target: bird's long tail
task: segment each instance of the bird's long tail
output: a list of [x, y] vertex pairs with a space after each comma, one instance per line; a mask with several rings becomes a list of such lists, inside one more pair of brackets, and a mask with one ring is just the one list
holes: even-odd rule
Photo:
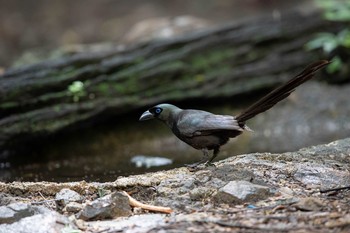
[[303, 83], [309, 80], [314, 76], [315, 72], [322, 68], [330, 63], [329, 61], [325, 60], [320, 60], [309, 65], [299, 74], [284, 84], [275, 89], [249, 107], [237, 116], [235, 117], [238, 123], [243, 126], [247, 120], [251, 119], [258, 114], [263, 112], [269, 109], [275, 105], [275, 104], [289, 96], [295, 89], [297, 87]]

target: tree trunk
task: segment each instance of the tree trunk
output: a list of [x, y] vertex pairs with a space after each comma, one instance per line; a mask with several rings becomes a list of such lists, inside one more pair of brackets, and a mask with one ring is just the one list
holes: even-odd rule
[[304, 50], [303, 46], [316, 32], [335, 31], [342, 25], [326, 22], [318, 12], [305, 15], [293, 12], [276, 19], [264, 17], [223, 26], [212, 29], [167, 40], [155, 41], [99, 53], [82, 53], [55, 60], [51, 60], [30, 66], [11, 69], [0, 77], [0, 127], [1, 131], [0, 148], [14, 146], [23, 139], [51, 134], [71, 126], [77, 126], [87, 120], [92, 121], [103, 114], [116, 116], [143, 107], [149, 106], [160, 102], [183, 101], [187, 99], [207, 99], [217, 97], [226, 97], [249, 93], [256, 90], [270, 88], [282, 82], [313, 60], [322, 59], [315, 54]]

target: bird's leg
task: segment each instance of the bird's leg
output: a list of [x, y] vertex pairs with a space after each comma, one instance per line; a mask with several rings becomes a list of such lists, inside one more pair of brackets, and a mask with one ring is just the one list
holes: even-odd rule
[[207, 166], [213, 166], [214, 164], [212, 162], [217, 156], [218, 155], [220, 151], [220, 147], [215, 147], [213, 150], [213, 154], [211, 158], [204, 164]]
[[202, 151], [203, 152], [203, 156], [201, 160], [195, 163], [191, 164], [186, 164], [187, 167], [191, 168], [195, 168], [199, 165], [203, 163], [204, 163], [208, 162], [209, 156], [209, 152], [207, 148], [203, 148]]

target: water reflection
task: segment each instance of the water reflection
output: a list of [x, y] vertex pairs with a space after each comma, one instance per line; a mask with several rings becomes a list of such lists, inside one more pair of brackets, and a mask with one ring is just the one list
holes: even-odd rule
[[141, 155], [137, 155], [131, 158], [131, 162], [137, 167], [135, 168], [146, 167], [144, 168], [158, 167], [172, 164], [172, 160], [167, 158], [150, 156]]

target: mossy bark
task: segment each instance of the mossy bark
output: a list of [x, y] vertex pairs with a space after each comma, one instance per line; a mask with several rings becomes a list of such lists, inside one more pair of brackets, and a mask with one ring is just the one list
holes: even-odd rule
[[[34, 136], [52, 134], [73, 125], [77, 125], [86, 120], [93, 120], [102, 114], [119, 115], [143, 107], [166, 101], [183, 101], [190, 98], [209, 98], [233, 96], [272, 87], [287, 79], [292, 74], [313, 60], [320, 59], [317, 55], [304, 50], [303, 46], [316, 32], [337, 31], [341, 25], [327, 22], [317, 13], [306, 15], [294, 12], [284, 15], [279, 19], [264, 17], [227, 25], [167, 40], [150, 42], [99, 53], [82, 53], [55, 60], [51, 60], [25, 67], [10, 69], [0, 77], [0, 148]], [[82, 83], [80, 89], [74, 90], [70, 87], [77, 81]]]

